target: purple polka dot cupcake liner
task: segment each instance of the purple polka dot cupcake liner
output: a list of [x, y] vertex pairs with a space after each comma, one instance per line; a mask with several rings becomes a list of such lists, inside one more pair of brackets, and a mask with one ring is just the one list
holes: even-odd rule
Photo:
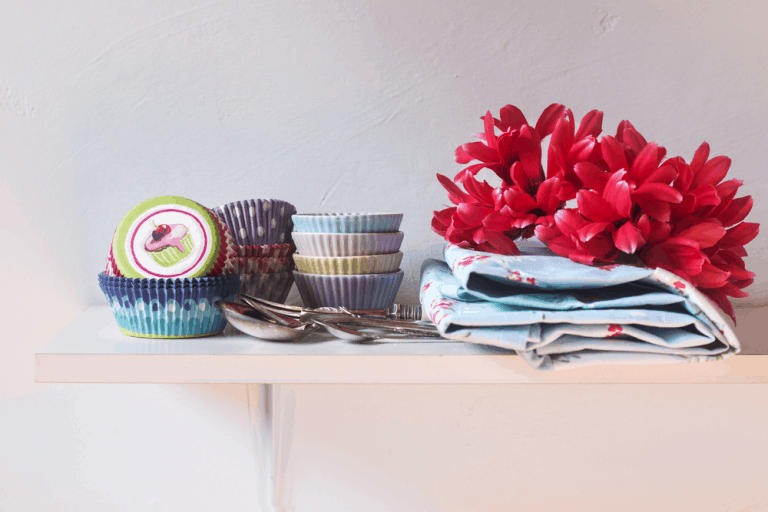
[[129, 336], [145, 338], [185, 338], [209, 336], [221, 333], [227, 324], [226, 320], [213, 305], [219, 300], [235, 300], [240, 286], [240, 275], [236, 274], [226, 276], [178, 279], [140, 279], [109, 276], [102, 272], [98, 277], [100, 286], [108, 301], [120, 331]]
[[237, 245], [243, 246], [281, 244], [289, 242], [293, 224], [291, 217], [298, 211], [293, 205], [285, 201], [273, 199], [250, 199], [229, 203], [215, 208], [214, 212], [224, 220], [231, 231]]
[[284, 303], [294, 282], [293, 273], [289, 271], [266, 274], [245, 274], [241, 275], [241, 279], [240, 292], [256, 297], [279, 303]]
[[334, 275], [312, 274], [295, 271], [294, 275], [298, 290], [306, 307], [312, 308], [323, 307], [344, 307], [357, 310], [376, 309], [383, 309], [392, 306], [404, 276], [404, 272], [400, 270], [394, 273], [355, 275]]

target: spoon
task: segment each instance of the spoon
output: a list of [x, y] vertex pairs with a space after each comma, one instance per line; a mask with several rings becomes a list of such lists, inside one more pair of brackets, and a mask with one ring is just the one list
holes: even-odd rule
[[313, 329], [311, 324], [303, 324], [299, 327], [295, 328], [267, 321], [256, 317], [257, 312], [247, 306], [231, 302], [220, 300], [214, 304], [222, 313], [230, 324], [238, 330], [244, 333], [264, 340], [283, 341], [295, 340]]
[[352, 342], [361, 342], [374, 340], [376, 337], [367, 335], [356, 330], [333, 323], [320, 321], [315, 319], [314, 323], [323, 327], [331, 334], [337, 337], [337, 338]]
[[302, 327], [303, 323], [293, 318], [274, 312], [263, 306], [246, 295], [241, 297], [244, 302], [257, 311], [268, 318], [284, 326], [295, 328]]

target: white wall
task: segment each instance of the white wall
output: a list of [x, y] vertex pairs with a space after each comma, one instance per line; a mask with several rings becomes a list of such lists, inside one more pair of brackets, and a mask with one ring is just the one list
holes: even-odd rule
[[[243, 510], [256, 508], [254, 465], [249, 449], [246, 394], [243, 386], [54, 386], [33, 384], [33, 353], [88, 306], [105, 302], [96, 283], [114, 226], [134, 203], [159, 194], [184, 195], [210, 206], [251, 196], [291, 200], [301, 211], [404, 211], [406, 281], [399, 300], [414, 301], [419, 262], [438, 249], [440, 239], [429, 230], [430, 213], [448, 201], [433, 174], [458, 172], [452, 151], [480, 129], [480, 115], [512, 102], [534, 119], [549, 102], [564, 102], [579, 116], [596, 107], [605, 111], [606, 132], [612, 133], [621, 119], [630, 119], [646, 137], [689, 159], [702, 140], [733, 159], [732, 173], [756, 199], [751, 221], [766, 220], [768, 186], [763, 178], [766, 156], [768, 4], [757, 1], [597, 1], [298, 1], [260, 2], [27, 0], [3, 2], [0, 10], [0, 260], [5, 271], [0, 306], [0, 510], [150, 510]], [[512, 418], [494, 423], [494, 414], [508, 415], [516, 390], [490, 387], [459, 390], [468, 401], [481, 401], [489, 411], [482, 422], [466, 427], [470, 413], [454, 404], [455, 388], [400, 393], [381, 388], [296, 390], [297, 419], [305, 409], [319, 412], [319, 424], [343, 416], [348, 450], [329, 441], [333, 428], [295, 434], [293, 489], [295, 510], [331, 510], [334, 502], [359, 504], [375, 495], [356, 472], [360, 457], [384, 464], [368, 476], [388, 494], [380, 510], [467, 510], [476, 485], [482, 488], [485, 510], [519, 498], [484, 483], [493, 471], [505, 473], [516, 453], [506, 434]], [[714, 401], [755, 427], [737, 432], [753, 441], [737, 448], [734, 462], [748, 463], [767, 446], [755, 433], [768, 426], [768, 418], [750, 416], [750, 407], [766, 402], [765, 388], [730, 388], [732, 395]], [[762, 235], [749, 246], [748, 267], [759, 274], [748, 305], [768, 302], [768, 243]], [[714, 486], [703, 496], [741, 496], [727, 506], [767, 505], [768, 499], [733, 483], [734, 491]], [[395, 443], [369, 443], [365, 433], [384, 417], [400, 418]], [[402, 413], [434, 399], [445, 405], [438, 420], [421, 416], [413, 435]], [[556, 387], [537, 390], [539, 400], [556, 400], [573, 391]], [[430, 440], [430, 432], [446, 423], [457, 425], [451, 436]], [[691, 414], [706, 423], [711, 405], [703, 400]], [[452, 445], [464, 446], [455, 459], [434, 457]], [[652, 490], [664, 487], [649, 471], [642, 473]], [[310, 462], [333, 456], [335, 471]], [[725, 439], [710, 424], [707, 439]], [[572, 443], [593, 434], [567, 433]], [[393, 446], [406, 452], [385, 460]], [[376, 403], [375, 414], [359, 411]], [[597, 436], [586, 444], [600, 449]], [[598, 390], [584, 392], [595, 401]]]

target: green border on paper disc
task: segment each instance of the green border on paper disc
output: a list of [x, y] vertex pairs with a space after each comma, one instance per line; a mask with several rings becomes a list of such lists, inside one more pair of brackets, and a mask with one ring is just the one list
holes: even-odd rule
[[119, 270], [125, 277], [136, 278], [158, 278], [154, 276], [145, 275], [141, 270], [132, 266], [125, 250], [125, 243], [130, 233], [128, 232], [133, 222], [150, 209], [161, 206], [182, 206], [190, 209], [198, 213], [201, 219], [208, 227], [211, 234], [211, 248], [201, 268], [194, 273], [184, 277], [189, 278], [206, 276], [212, 271], [219, 258], [221, 247], [221, 239], [217, 222], [205, 207], [192, 200], [177, 196], [159, 196], [142, 202], [132, 208], [120, 222], [115, 233], [113, 241], [113, 256]]

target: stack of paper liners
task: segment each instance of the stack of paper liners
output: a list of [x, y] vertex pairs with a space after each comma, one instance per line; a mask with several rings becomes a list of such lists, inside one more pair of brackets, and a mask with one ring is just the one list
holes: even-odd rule
[[274, 199], [250, 199], [228, 203], [213, 210], [224, 218], [235, 239], [237, 256], [234, 260], [235, 271], [241, 275], [240, 292], [250, 295], [281, 303], [286, 300], [294, 281], [292, 270], [294, 265], [291, 257], [296, 248], [290, 240], [292, 226], [291, 215], [296, 212], [296, 208], [288, 202]]
[[298, 289], [306, 307], [344, 307], [357, 310], [386, 308], [392, 305], [404, 275], [399, 267], [403, 257], [399, 249], [404, 234], [398, 231], [403, 214], [351, 214], [310, 214], [294, 215], [293, 220], [295, 227], [294, 238], [299, 249], [294, 258], [297, 268], [295, 275]]
[[239, 275], [235, 274], [227, 276], [178, 279], [141, 279], [113, 277], [102, 273], [99, 277], [99, 284], [108, 300], [121, 332], [128, 335], [152, 338], [176, 338], [195, 337], [218, 334], [223, 331], [227, 321], [218, 313], [213, 304], [218, 300], [234, 300], [240, 285]]
[[423, 306], [442, 334], [447, 338], [514, 350], [535, 368], [546, 369], [602, 364], [668, 363], [715, 360], [738, 353], [741, 345], [717, 308], [689, 283], [668, 271], [623, 265], [586, 266], [552, 254], [543, 247], [532, 246], [518, 256], [503, 256], [467, 250], [448, 245], [445, 251], [445, 262], [429, 259], [422, 268], [420, 298]]

